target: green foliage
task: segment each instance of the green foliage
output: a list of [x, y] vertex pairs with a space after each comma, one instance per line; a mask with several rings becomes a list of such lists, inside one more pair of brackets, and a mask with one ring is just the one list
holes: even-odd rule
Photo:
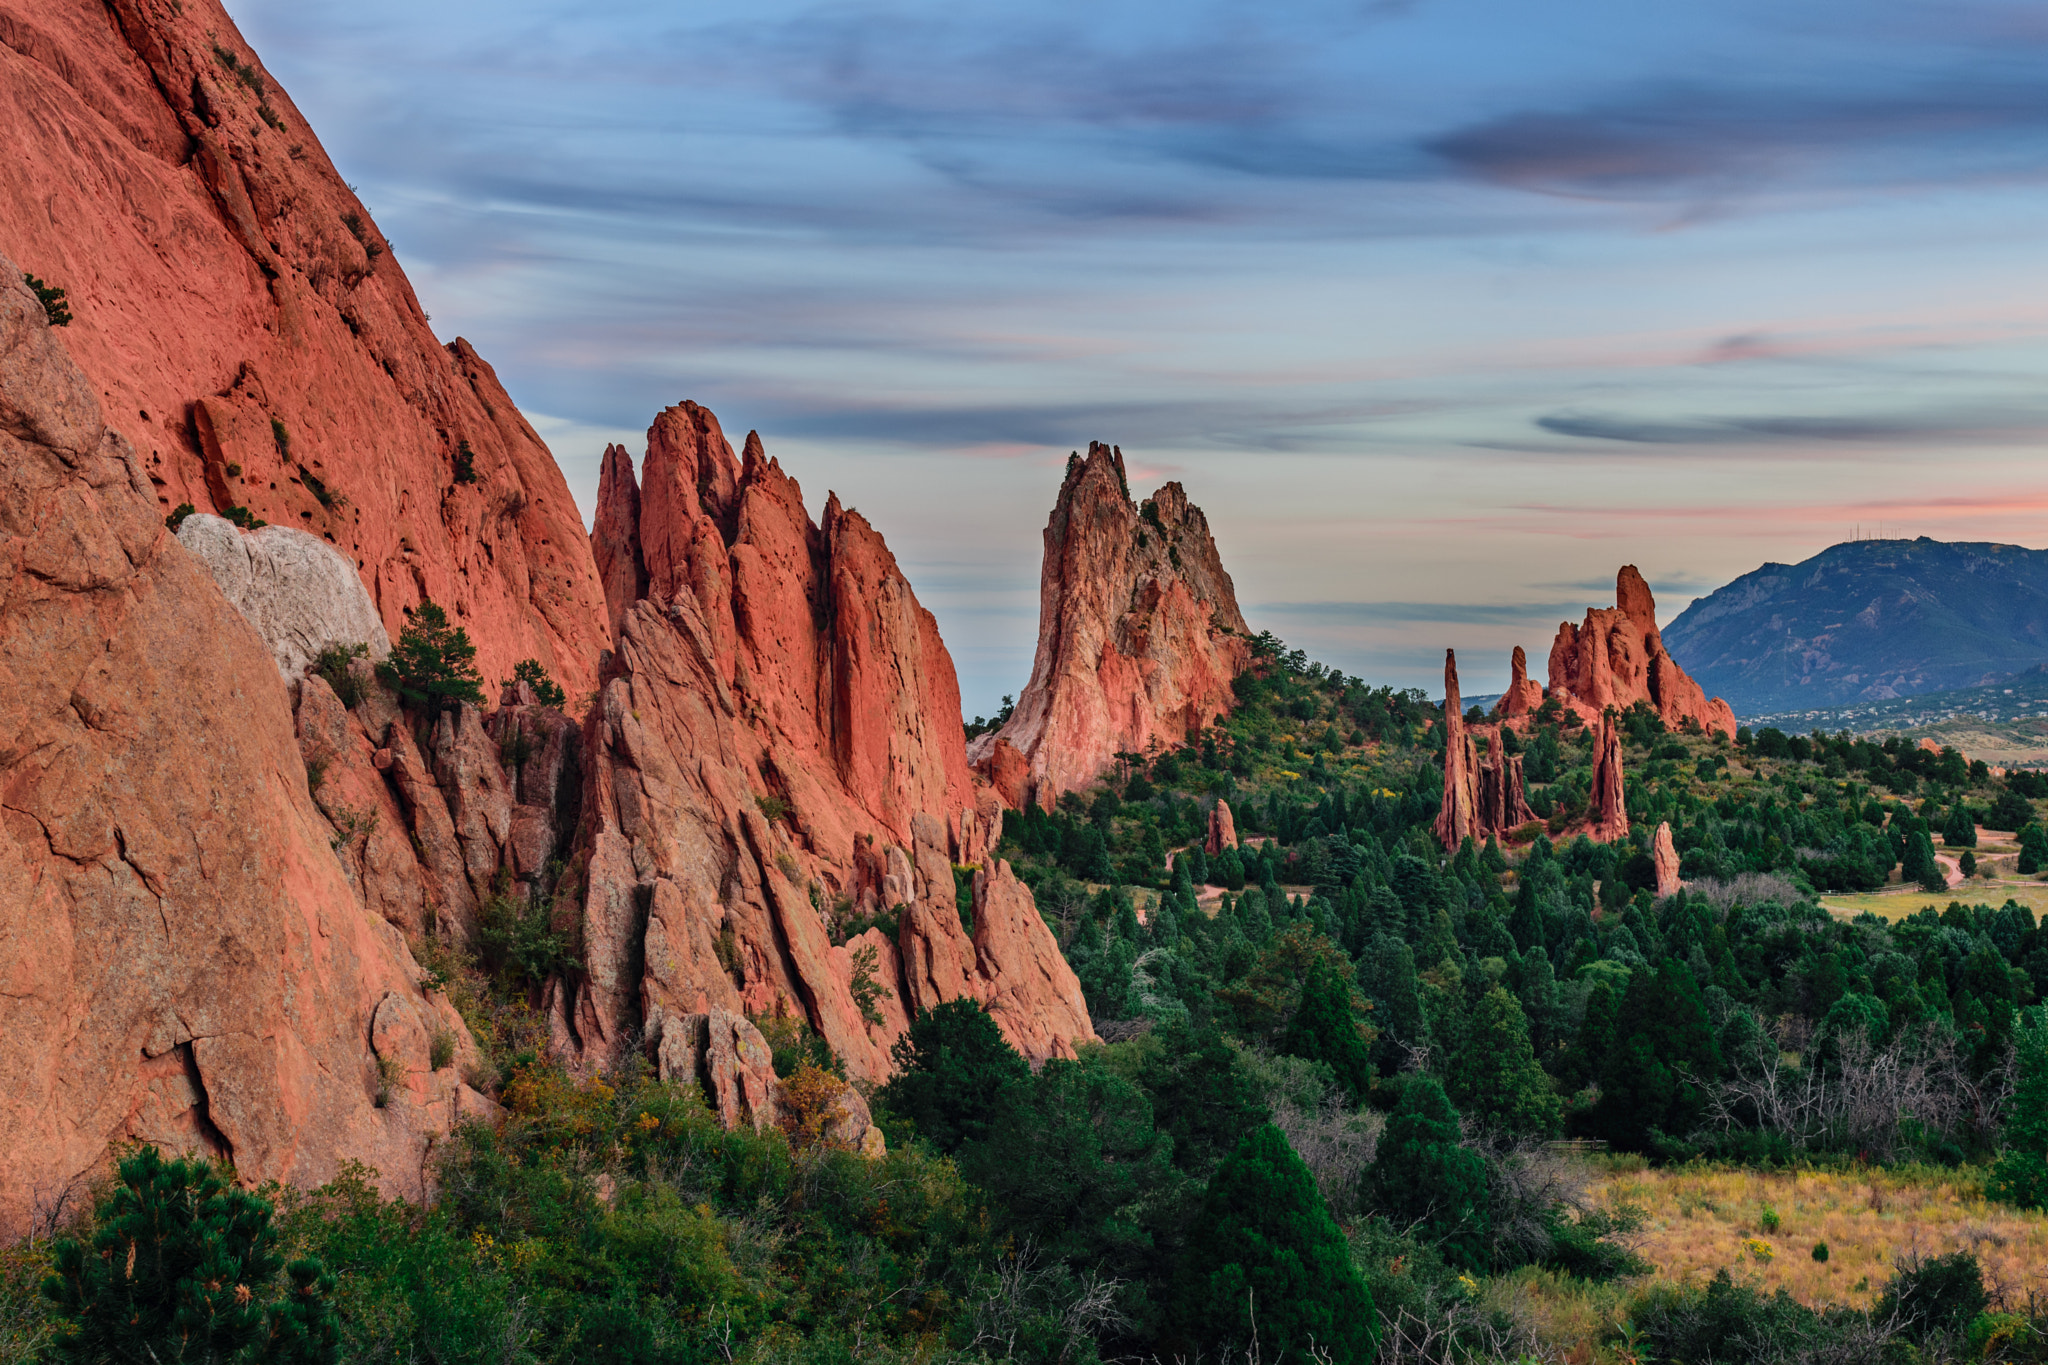
[[[269, 420], [275, 446], [280, 457], [290, 459], [291, 441], [288, 429], [281, 419], [273, 415]], [[301, 465], [300, 470], [302, 477], [306, 472]]]
[[139, 1362], [207, 1361], [326, 1362], [334, 1360], [337, 1330], [331, 1301], [335, 1282], [316, 1260], [295, 1260], [281, 1302], [266, 1304], [281, 1266], [271, 1205], [251, 1194], [231, 1188], [221, 1172], [203, 1162], [180, 1158], [166, 1162], [153, 1146], [144, 1146], [117, 1162], [118, 1183], [98, 1202], [90, 1248], [70, 1238], [57, 1243], [44, 1291], [59, 1321], [53, 1351], [60, 1360]]
[[267, 522], [255, 516], [248, 508], [234, 504], [221, 513], [225, 519], [245, 531], [253, 531], [266, 526]]
[[165, 525], [175, 535], [186, 518], [196, 513], [196, 507], [189, 503], [180, 503], [165, 519]]
[[1266, 1124], [1250, 1132], [1212, 1176], [1179, 1277], [1179, 1298], [1173, 1333], [1234, 1355], [1257, 1339], [1259, 1354], [1326, 1358], [1334, 1365], [1368, 1365], [1377, 1350], [1377, 1321], [1373, 1300], [1309, 1172], [1278, 1129]]
[[1367, 1204], [1399, 1228], [1413, 1229], [1439, 1246], [1447, 1262], [1477, 1268], [1484, 1263], [1483, 1239], [1488, 1226], [1488, 1186], [1485, 1162], [1477, 1152], [1463, 1145], [1458, 1116], [1437, 1080], [1419, 1073], [1404, 1080], [1398, 1102], [1381, 1137], [1376, 1160], [1366, 1173], [1362, 1193]]
[[355, 660], [367, 657], [367, 646], [360, 643], [327, 645], [316, 656], [310, 670], [325, 681], [345, 707], [353, 709], [367, 697], [367, 686], [352, 666]]
[[378, 677], [408, 704], [423, 708], [441, 709], [464, 703], [483, 706], [482, 678], [474, 663], [476, 649], [463, 628], [450, 626], [443, 608], [425, 599], [416, 608], [387, 660], [377, 667]]
[[2014, 1030], [2016, 1085], [2006, 1111], [2003, 1150], [1987, 1182], [1987, 1196], [2023, 1208], [2048, 1208], [2048, 1007], [2036, 1005], [2024, 1011]]
[[23, 276], [24, 281], [34, 293], [44, 308], [48, 326], [66, 326], [73, 320], [73, 315], [66, 301], [66, 293], [64, 289], [50, 286], [36, 276], [25, 272]]
[[1893, 1278], [1872, 1309], [1872, 1316], [1880, 1321], [1895, 1318], [1902, 1322], [1907, 1337], [1922, 1342], [1939, 1335], [1958, 1335], [1987, 1306], [1988, 1300], [1977, 1258], [1970, 1252], [1960, 1251], [1946, 1255], [1908, 1261]]
[[850, 984], [850, 993], [864, 1020], [872, 1026], [881, 1027], [886, 1021], [879, 1008], [880, 1001], [892, 998], [892, 994], [876, 978], [879, 954], [876, 945], [866, 942], [851, 953], [852, 974]]
[[551, 979], [581, 968], [573, 950], [575, 935], [569, 928], [555, 928], [550, 907], [537, 899], [497, 894], [487, 897], [479, 909], [478, 936], [484, 969], [508, 985], [521, 990], [537, 990]]
[[1354, 1103], [1362, 1102], [1372, 1085], [1373, 1072], [1370, 1043], [1354, 1011], [1351, 981], [1325, 958], [1313, 960], [1302, 984], [1300, 1001], [1279, 1042], [1282, 1052], [1327, 1064]]
[[2021, 851], [2016, 862], [2016, 870], [2023, 875], [2034, 875], [2048, 867], [2048, 827], [2037, 821], [2030, 821], [2017, 831]]
[[1445, 1089], [1459, 1110], [1482, 1130], [1506, 1136], [1547, 1138], [1556, 1136], [1562, 1125], [1562, 1105], [1551, 1083], [1534, 1056], [1526, 1018], [1518, 1001], [1497, 985], [1486, 991], [1466, 1023], [1465, 1037], [1446, 1068]]
[[567, 704], [566, 691], [552, 679], [545, 666], [538, 659], [529, 658], [520, 661], [514, 666], [512, 678], [501, 684], [509, 689], [514, 683], [524, 682], [532, 688], [540, 705], [559, 709]]
[[1589, 1126], [1617, 1147], [1646, 1151], [1656, 1134], [1683, 1135], [1691, 1131], [1703, 1112], [1706, 1100], [1702, 1085], [1721, 1074], [1721, 1056], [1701, 993], [1687, 964], [1672, 957], [1655, 972], [1634, 972], [1616, 1017], [1616, 1042], [1609, 1050], [1600, 1073], [1601, 1098], [1588, 1117]]
[[479, 477], [475, 468], [475, 454], [468, 441], [466, 438], [460, 440], [453, 458], [453, 477], [456, 484], [466, 485], [476, 483]]
[[[302, 462], [297, 466], [300, 482], [315, 498], [323, 508], [331, 512], [343, 510], [350, 502], [345, 495], [328, 487], [322, 479], [312, 473]], [[274, 426], [282, 433], [282, 424], [273, 420]]]
[[981, 1004], [964, 996], [920, 1011], [905, 1036], [893, 1045], [891, 1055], [897, 1073], [879, 1093], [888, 1109], [914, 1123], [917, 1134], [945, 1154], [957, 1151], [964, 1143], [987, 1139], [1009, 1088], [1028, 1082], [1031, 1068], [1004, 1038]]

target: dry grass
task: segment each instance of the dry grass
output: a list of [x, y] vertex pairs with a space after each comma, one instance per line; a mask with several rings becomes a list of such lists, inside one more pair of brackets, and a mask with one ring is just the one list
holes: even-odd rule
[[[1656, 1279], [1703, 1281], [1727, 1267], [1771, 1291], [1782, 1286], [1804, 1303], [1868, 1306], [1903, 1256], [1967, 1250], [1977, 1254], [1989, 1288], [2037, 1286], [2048, 1272], [2048, 1215], [2020, 1212], [1983, 1200], [1981, 1171], [1910, 1169], [1767, 1173], [1737, 1168], [1697, 1166], [1652, 1170], [1625, 1159], [1610, 1160], [1591, 1194], [1606, 1204], [1636, 1204], [1647, 1216], [1635, 1248], [1656, 1266]], [[1813, 1246], [1824, 1241], [1831, 1252], [1825, 1264], [1812, 1259]]]
[[1989, 881], [1973, 878], [1943, 893], [1931, 894], [1916, 887], [1900, 887], [1867, 894], [1818, 896], [1819, 903], [1838, 916], [1850, 918], [1867, 910], [1893, 922], [1910, 915], [1928, 904], [1941, 911], [1952, 900], [1998, 907], [2010, 898], [2030, 908], [2038, 920], [2048, 913], [2048, 883], [2005, 877]]

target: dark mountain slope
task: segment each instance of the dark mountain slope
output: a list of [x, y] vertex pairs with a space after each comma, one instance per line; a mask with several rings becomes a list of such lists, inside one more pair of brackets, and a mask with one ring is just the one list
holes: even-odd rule
[[2048, 551], [1988, 543], [1946, 543], [1923, 538], [1911, 541], [1861, 541], [1835, 545], [1799, 565], [1767, 564], [1694, 603], [1662, 633], [1669, 650], [1708, 692], [1721, 694], [1741, 714], [1877, 700], [1982, 684], [2048, 660]]

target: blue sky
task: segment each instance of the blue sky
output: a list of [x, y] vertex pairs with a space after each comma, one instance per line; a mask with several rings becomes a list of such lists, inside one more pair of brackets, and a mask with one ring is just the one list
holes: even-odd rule
[[1540, 667], [1557, 620], [1611, 602], [1614, 569], [1634, 561], [1658, 590], [1662, 614], [1766, 560], [1794, 562], [1858, 531], [2047, 544], [2048, 8], [2032, 4], [1692, 0], [1366, 0], [1352, 3], [722, 4], [230, 0], [230, 11], [371, 207], [442, 334], [474, 341], [552, 446], [587, 517], [606, 439], [639, 449], [654, 411], [687, 397], [711, 405], [734, 438], [755, 427], [818, 509], [831, 488], [881, 528], [953, 649], [970, 713], [1021, 687], [1034, 644], [1039, 536], [1068, 450], [1117, 441], [1143, 489], [1178, 478], [1210, 517], [1250, 621], [1371, 680], [1438, 689], [1442, 648], [1457, 646], [1468, 692], [1497, 691], [1515, 643]]

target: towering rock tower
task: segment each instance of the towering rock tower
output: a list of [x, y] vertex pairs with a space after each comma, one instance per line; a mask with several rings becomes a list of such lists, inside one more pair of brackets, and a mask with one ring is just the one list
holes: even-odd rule
[[1091, 442], [1087, 458], [1072, 457], [1044, 535], [1039, 637], [1031, 677], [1006, 725], [974, 743], [969, 756], [983, 770], [998, 774], [1014, 763], [1004, 749], [1013, 749], [1023, 759], [1029, 798], [1048, 806], [1062, 793], [1086, 787], [1109, 768], [1115, 754], [1180, 743], [1231, 708], [1231, 682], [1251, 659], [1246, 627], [1205, 517], [1177, 483], [1167, 483], [1142, 504], [1132, 502], [1120, 449]]
[[1720, 731], [1732, 738], [1736, 729], [1731, 707], [1719, 698], [1711, 699], [1665, 650], [1656, 622], [1652, 593], [1634, 565], [1626, 565], [1618, 572], [1616, 608], [1588, 609], [1583, 625], [1561, 622], [1549, 656], [1549, 695], [1576, 709], [1591, 725], [1609, 705], [1625, 710], [1640, 700], [1651, 704], [1667, 726], [1675, 730], [1691, 720], [1708, 732]]

